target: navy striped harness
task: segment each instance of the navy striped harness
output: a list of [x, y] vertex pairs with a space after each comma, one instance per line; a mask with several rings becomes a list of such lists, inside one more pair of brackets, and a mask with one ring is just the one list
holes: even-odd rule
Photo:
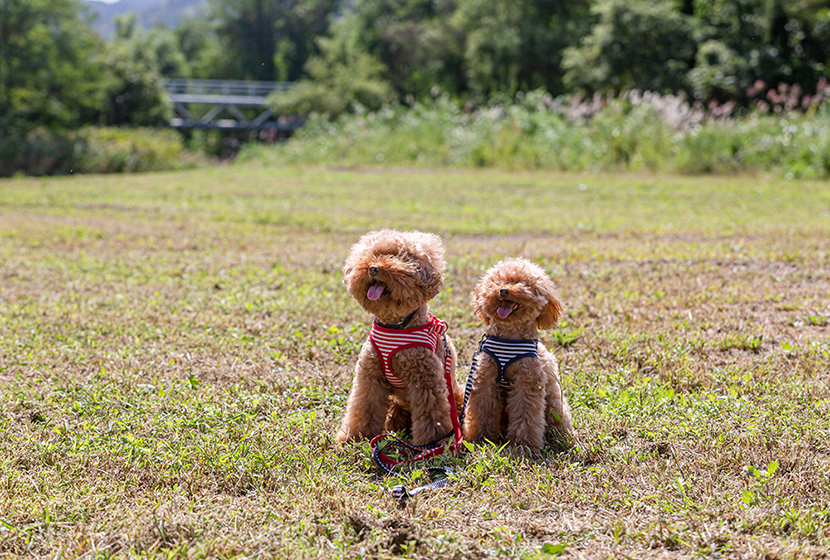
[[538, 358], [538, 347], [537, 340], [518, 340], [506, 339], [493, 336], [486, 336], [481, 342], [479, 350], [486, 353], [491, 356], [496, 363], [498, 368], [497, 384], [505, 388], [510, 388], [510, 382], [506, 376], [506, 371], [509, 365], [520, 359], [528, 357]]

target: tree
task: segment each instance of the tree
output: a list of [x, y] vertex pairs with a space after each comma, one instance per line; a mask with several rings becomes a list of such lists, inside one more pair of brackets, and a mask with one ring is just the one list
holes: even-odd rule
[[677, 3], [671, 0], [599, 0], [591, 9], [597, 21], [578, 46], [566, 48], [563, 65], [566, 70], [565, 83], [570, 88], [580, 88], [592, 91], [620, 91], [633, 88], [662, 92], [675, 92], [687, 89], [686, 73], [693, 67], [697, 45], [696, 36], [696, 23], [693, 17], [682, 13]]
[[360, 44], [357, 35], [358, 28], [344, 19], [335, 24], [332, 37], [322, 37], [318, 39], [321, 54], [309, 59], [306, 69], [308, 76], [287, 92], [274, 94], [271, 99], [270, 108], [277, 114], [293, 113], [307, 115], [313, 112], [326, 114], [333, 119], [345, 112], [354, 109], [358, 104], [370, 110], [376, 110], [393, 99], [394, 93], [390, 85], [382, 79], [383, 65], [374, 57], [365, 51]]
[[74, 0], [1, 0], [0, 5], [0, 69], [0, 129], [25, 131], [40, 126], [51, 128], [71, 128], [87, 122], [96, 120], [105, 101], [105, 92], [101, 87], [103, 72], [98, 56], [104, 45], [89, 26], [81, 5]]
[[177, 77], [186, 77], [190, 74], [189, 63], [181, 49], [178, 33], [162, 24], [158, 24], [145, 31], [139, 24], [137, 15], [133, 12], [124, 16], [117, 17], [115, 23], [115, 33], [109, 44], [109, 50], [121, 53], [135, 65], [155, 73], [160, 76]]
[[758, 80], [775, 87], [780, 83], [798, 84], [804, 92], [814, 92], [816, 83], [826, 74], [830, 58], [830, 5], [824, 0], [698, 0], [694, 3], [696, 17], [701, 21], [705, 42], [698, 54], [696, 68], [689, 74], [698, 96], [745, 101], [750, 97], [749, 91]]
[[487, 97], [497, 92], [512, 94], [518, 91], [528, 91], [542, 88], [553, 94], [564, 93], [563, 83], [562, 52], [567, 47], [574, 44], [587, 29], [588, 1], [561, 2], [554, 0], [458, 0], [458, 6], [452, 18], [452, 25], [465, 36], [464, 63], [470, 89]]
[[225, 68], [228, 73], [221, 78], [251, 79], [270, 81], [278, 79], [293, 81], [301, 77], [303, 67], [310, 56], [317, 54], [315, 39], [326, 34], [331, 18], [335, 13], [338, 0], [212, 0], [208, 16], [218, 21], [216, 30], [226, 49], [225, 55], [231, 63]]
[[564, 48], [572, 44], [586, 31], [589, 0], [562, 2], [558, 0], [355, 0], [352, 23], [359, 28], [360, 43], [386, 66], [384, 76], [392, 85], [401, 98], [428, 96], [435, 88], [460, 96], [471, 94], [484, 99], [497, 92], [509, 94], [543, 88], [555, 94], [563, 93], [561, 55]]
[[174, 77], [188, 78], [211, 79], [223, 77], [232, 77], [231, 73], [225, 69], [229, 66], [226, 54], [228, 50], [217, 30], [218, 26], [216, 22], [203, 17], [193, 17], [182, 20], [175, 31], [178, 41], [179, 49], [187, 65], [186, 73]]
[[355, 32], [360, 44], [373, 56], [382, 62], [385, 68], [383, 75], [402, 99], [408, 96], [420, 97], [427, 96], [435, 87], [459, 95], [467, 90], [466, 77], [463, 70], [463, 34], [451, 25], [450, 20], [456, 8], [456, 0], [356, 0], [348, 24], [357, 27]]
[[103, 64], [107, 71], [106, 89], [108, 102], [104, 111], [104, 123], [108, 125], [156, 126], [165, 124], [172, 110], [166, 99], [161, 82], [162, 76], [178, 77], [188, 75], [187, 64], [179, 48], [177, 35], [164, 25], [157, 25], [147, 32], [140, 28], [135, 13], [116, 19], [116, 32], [104, 55]]

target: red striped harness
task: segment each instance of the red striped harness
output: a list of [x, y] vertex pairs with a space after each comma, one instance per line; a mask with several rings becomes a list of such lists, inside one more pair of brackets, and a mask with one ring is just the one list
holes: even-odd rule
[[401, 389], [405, 388], [404, 384], [394, 372], [391, 365], [391, 359], [394, 354], [402, 350], [415, 347], [426, 347], [437, 353], [438, 340], [447, 330], [446, 324], [429, 313], [429, 321], [421, 326], [404, 329], [392, 329], [381, 326], [375, 321], [369, 333], [369, 339], [379, 356], [382, 370], [387, 380], [394, 388]]
[[[393, 387], [400, 389], [405, 387], [402, 381], [393, 371], [391, 365], [391, 357], [397, 352], [407, 348], [418, 347], [427, 347], [437, 354], [438, 337], [444, 337], [445, 347], [444, 372], [452, 429], [448, 434], [427, 445], [413, 446], [391, 434], [381, 434], [374, 437], [370, 443], [374, 459], [378, 465], [388, 473], [393, 473], [396, 466], [403, 464], [414, 463], [440, 455], [447, 449], [455, 457], [462, 440], [461, 423], [459, 419], [453, 387], [452, 352], [446, 338], [447, 324], [430, 314], [426, 325], [405, 329], [391, 329], [374, 322], [368, 338], [379, 355], [382, 370], [386, 378]], [[401, 484], [395, 487], [392, 492], [401, 503], [425, 489], [437, 488], [446, 485], [450, 479], [445, 478], [408, 492]], [[452, 472], [446, 467], [428, 467], [428, 471]], [[442, 441], [453, 435], [453, 439], [446, 447]]]

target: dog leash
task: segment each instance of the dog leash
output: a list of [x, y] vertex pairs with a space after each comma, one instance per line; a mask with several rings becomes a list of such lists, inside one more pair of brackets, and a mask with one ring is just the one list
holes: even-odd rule
[[[452, 361], [453, 355], [447, 339], [446, 332], [443, 336], [445, 352], [444, 373], [448, 391], [452, 429], [448, 434], [429, 444], [418, 446], [412, 445], [391, 434], [381, 434], [373, 438], [370, 443], [374, 461], [388, 474], [399, 476], [404, 476], [394, 469], [400, 465], [411, 464], [441, 455], [448, 449], [452, 457], [456, 455], [463, 439], [461, 425], [463, 413], [459, 416], [452, 387]], [[433, 474], [442, 473], [444, 477], [412, 490], [407, 490], [404, 485], [397, 485], [392, 488], [392, 493], [401, 506], [410, 498], [424, 491], [444, 487], [450, 482], [449, 475], [454, 471], [448, 467], [428, 467], [427, 472]], [[445, 439], [455, 436], [449, 445], [442, 443]], [[396, 459], [390, 456], [391, 452], [396, 452], [402, 458]]]
[[[444, 370], [445, 382], [447, 386], [451, 420], [453, 427], [448, 434], [429, 444], [418, 446], [411, 445], [390, 434], [381, 434], [372, 439], [370, 443], [375, 461], [388, 473], [392, 474], [395, 466], [427, 459], [444, 453], [445, 447], [441, 442], [447, 438], [454, 435], [455, 439], [449, 446], [450, 453], [454, 456], [462, 439], [461, 427], [452, 387], [452, 375], [451, 368], [453, 356], [445, 333], [444, 335], [445, 359]], [[384, 452], [387, 448], [396, 450], [408, 458], [399, 461], [391, 458]], [[389, 439], [389, 444], [381, 446], [382, 441]]]
[[[389, 475], [404, 476], [393, 469], [399, 465], [410, 464], [443, 454], [448, 448], [452, 456], [456, 455], [463, 438], [461, 429], [467, 404], [470, 397], [477, 368], [476, 358], [481, 351], [487, 335], [483, 333], [478, 349], [472, 357], [470, 371], [466, 380], [463, 404], [459, 414], [457, 410], [452, 390], [451, 369], [452, 354], [445, 333], [444, 342], [446, 351], [445, 370], [445, 379], [447, 383], [453, 428], [448, 434], [429, 444], [421, 446], [415, 446], [389, 434], [381, 434], [372, 439], [370, 444], [375, 462]], [[448, 467], [427, 467], [427, 473], [442, 476], [427, 484], [408, 491], [403, 483], [395, 486], [390, 491], [402, 507], [407, 500], [425, 491], [441, 488], [451, 483], [450, 475], [455, 471]], [[398, 452], [405, 459], [395, 460], [388, 456], [387, 450]], [[446, 448], [441, 442], [455, 434], [455, 440]]]

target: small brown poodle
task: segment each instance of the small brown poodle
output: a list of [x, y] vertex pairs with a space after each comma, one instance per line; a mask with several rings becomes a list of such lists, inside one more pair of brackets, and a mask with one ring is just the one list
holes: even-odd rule
[[[457, 354], [446, 332], [446, 324], [429, 313], [428, 303], [441, 290], [445, 268], [442, 241], [438, 235], [416, 231], [403, 232], [389, 229], [367, 233], [353, 246], [343, 268], [344, 281], [349, 292], [374, 319], [369, 335], [359, 353], [351, 392], [337, 437], [338, 442], [373, 437], [385, 431], [402, 431], [409, 434], [414, 445], [425, 445], [446, 436], [453, 429], [451, 397], [458, 410], [463, 400], [463, 393], [458, 387], [455, 376]], [[450, 396], [447, 377], [452, 388]]]
[[463, 429], [467, 441], [489, 440], [495, 442], [504, 439], [515, 445], [527, 447], [532, 453], [539, 454], [547, 437], [553, 443], [567, 446], [573, 434], [571, 411], [559, 383], [557, 360], [538, 339], [538, 329], [553, 328], [563, 312], [562, 304], [550, 278], [541, 267], [525, 259], [515, 258], [501, 261], [487, 271], [472, 294], [472, 304], [475, 315], [488, 327], [475, 362], [476, 371], [466, 410]]

